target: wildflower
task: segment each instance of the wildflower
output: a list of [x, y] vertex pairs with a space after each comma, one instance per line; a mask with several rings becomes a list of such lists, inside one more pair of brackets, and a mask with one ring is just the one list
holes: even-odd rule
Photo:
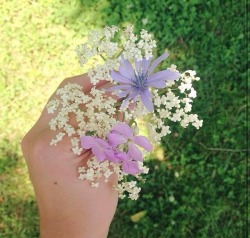
[[130, 100], [136, 101], [139, 94], [141, 99], [141, 100], [145, 107], [151, 112], [154, 110], [152, 99], [152, 95], [148, 87], [163, 88], [167, 87], [166, 86], [165, 80], [174, 80], [178, 79], [180, 75], [179, 72], [176, 72], [169, 69], [160, 71], [153, 74], [153, 72], [155, 69], [162, 61], [168, 57], [168, 53], [164, 53], [159, 57], [151, 64], [151, 59], [142, 59], [141, 61], [135, 60], [135, 70], [129, 61], [123, 58], [118, 72], [114, 71], [111, 72], [112, 79], [120, 84], [114, 86], [109, 89], [110, 91], [121, 90], [123, 91], [117, 94], [119, 98], [125, 98], [123, 101], [122, 107], [126, 105]]
[[111, 133], [109, 133], [107, 137], [108, 137], [109, 143], [113, 148], [121, 144], [127, 144], [128, 150], [128, 155], [134, 160], [138, 161], [142, 161], [142, 153], [138, 148], [136, 145], [138, 145], [148, 151], [152, 151], [152, 146], [148, 139], [146, 137], [142, 136], [134, 136], [134, 133], [132, 129], [125, 123], [119, 122], [112, 128]]
[[139, 166], [138, 161], [133, 161], [130, 156], [129, 154], [121, 152], [116, 152], [115, 154], [116, 158], [122, 162], [122, 168], [123, 172], [127, 173], [128, 174], [134, 175], [139, 174], [143, 172], [143, 170], [139, 168]]
[[[151, 34], [142, 29], [139, 35], [133, 34], [133, 26], [126, 27], [124, 31], [120, 31], [120, 35], [115, 33], [120, 29], [113, 26], [89, 34], [87, 42], [77, 47], [76, 51], [81, 67], [91, 59], [97, 60], [96, 64], [88, 70], [88, 75], [93, 86], [89, 93], [85, 94], [82, 86], [75, 83], [70, 83], [58, 89], [56, 93], [57, 97], [49, 101], [47, 105], [48, 113], [57, 114], [49, 122], [50, 129], [59, 132], [52, 140], [50, 145], [56, 145], [66, 137], [70, 138], [73, 153], [81, 155], [84, 149], [91, 150], [94, 156], [86, 160], [86, 166], [78, 168], [79, 179], [89, 181], [92, 187], [98, 187], [98, 179], [102, 177], [106, 183], [112, 174], [116, 174], [118, 182], [113, 188], [118, 191], [119, 198], [127, 197], [133, 200], [137, 200], [141, 188], [136, 185], [136, 181], [127, 181], [126, 177], [129, 174], [143, 180], [139, 174], [147, 174], [149, 170], [143, 163], [143, 152], [138, 148], [142, 147], [147, 151], [152, 151], [152, 146], [147, 138], [143, 136], [138, 136], [138, 128], [131, 127], [124, 122], [117, 122], [117, 113], [122, 113], [125, 121], [131, 123], [138, 118], [142, 119], [144, 115], [148, 115], [146, 123], [150, 140], [156, 144], [160, 142], [161, 138], [172, 132], [166, 121], [179, 121], [181, 126], [185, 128], [190, 124], [198, 129], [202, 126], [203, 122], [196, 114], [191, 114], [193, 100], [197, 95], [192, 83], [199, 80], [195, 71], [188, 70], [180, 74], [175, 65], [163, 71], [155, 72], [156, 67], [169, 55], [165, 53], [155, 60], [152, 60], [152, 52], [156, 47], [156, 43]], [[100, 90], [95, 86], [99, 81], [104, 79], [115, 82], [116, 85], [107, 90]], [[116, 91], [120, 100], [110, 95], [104, 91]], [[171, 195], [168, 199], [171, 203], [176, 203], [175, 197]], [[180, 177], [179, 173], [175, 171], [175, 178]], [[122, 102], [121, 108], [117, 111], [117, 106]], [[76, 123], [72, 124], [71, 118], [75, 118]], [[141, 23], [147, 24], [146, 17]], [[116, 36], [121, 36], [120, 40], [116, 40]], [[120, 59], [121, 49], [123, 53]], [[174, 226], [175, 221], [171, 221]], [[99, 63], [98, 58], [102, 59]]]
[[81, 137], [80, 138], [81, 144], [84, 149], [91, 149], [92, 153], [95, 155], [99, 162], [101, 162], [105, 160], [110, 160], [114, 159], [115, 161], [114, 152], [108, 143], [102, 139], [93, 137], [91, 136], [83, 136]]
[[[140, 167], [138, 163], [138, 161], [142, 161], [142, 153], [138, 148], [136, 145], [138, 145], [148, 151], [152, 151], [152, 146], [146, 137], [142, 136], [134, 136], [134, 132], [131, 127], [130, 127], [125, 123], [119, 122], [113, 127], [111, 131], [107, 136], [110, 145], [113, 149], [116, 160], [112, 160], [115, 162], [119, 162], [120, 161], [122, 165], [122, 169], [125, 173], [134, 175], [142, 173], [143, 171]], [[122, 145], [125, 149], [122, 151], [116, 148], [120, 146], [118, 145]]]

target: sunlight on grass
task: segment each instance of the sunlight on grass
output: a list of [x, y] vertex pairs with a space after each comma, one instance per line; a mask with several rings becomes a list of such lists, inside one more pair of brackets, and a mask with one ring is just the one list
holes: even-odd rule
[[32, 125], [37, 118], [41, 110], [45, 104], [49, 96], [55, 89], [58, 84], [65, 78], [83, 72], [78, 65], [74, 51], [76, 45], [80, 43], [83, 39], [87, 29], [77, 32], [69, 28], [66, 23], [70, 12], [76, 7], [72, 4], [67, 5], [59, 1], [48, 1], [17, 4], [10, 1], [6, 1], [3, 9], [1, 9], [3, 17], [1, 19], [3, 24], [2, 33], [0, 36], [1, 46], [1, 54], [0, 63], [5, 66], [1, 70], [3, 80], [0, 81], [1, 95], [1, 116], [0, 127], [5, 129], [0, 131], [0, 138], [5, 138], [12, 140], [24, 134]]
[[59, 0], [53, 1], [46, 0], [44, 1], [19, 1], [18, 3], [11, 1], [5, 1], [0, 9], [1, 17], [0, 22], [1, 26], [0, 43], [0, 64], [5, 66], [0, 69], [0, 129], [0, 212], [1, 216], [0, 221], [0, 237], [13, 237], [18, 234], [22, 237], [32, 237], [38, 237], [38, 217], [36, 204], [34, 200], [34, 194], [25, 163], [22, 156], [19, 144], [22, 137], [31, 127], [38, 118], [49, 97], [63, 79], [86, 72], [86, 67], [80, 69], [75, 52], [75, 47], [86, 39], [86, 35], [89, 30], [98, 25], [89, 24], [90, 20], [94, 18], [97, 20], [102, 16], [91, 14], [91, 9], [86, 9], [84, 15], [80, 14], [75, 14], [83, 9], [77, 1], [64, 2]]

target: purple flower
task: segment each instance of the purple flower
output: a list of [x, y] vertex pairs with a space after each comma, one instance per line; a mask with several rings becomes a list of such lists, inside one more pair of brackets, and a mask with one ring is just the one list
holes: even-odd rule
[[143, 171], [139, 168], [138, 162], [136, 161], [131, 160], [130, 156], [128, 156], [130, 155], [122, 152], [117, 152], [115, 156], [121, 161], [122, 161], [122, 169], [125, 173], [133, 175], [139, 174]]
[[[91, 149], [92, 153], [96, 156], [97, 160], [100, 162], [107, 160], [111, 161], [115, 163], [121, 163], [122, 169], [125, 173], [133, 175], [139, 174], [143, 171], [139, 168], [138, 161], [142, 161], [142, 152], [138, 149], [137, 145], [143, 148], [148, 151], [152, 151], [152, 146], [147, 138], [143, 136], [134, 136], [133, 130], [125, 123], [119, 121], [112, 129], [110, 133], [107, 136], [108, 142], [100, 138], [89, 136], [81, 136], [80, 139], [82, 148], [87, 149]], [[126, 145], [125, 146], [125, 152], [118, 149], [117, 146], [122, 144]]]
[[135, 61], [135, 70], [129, 61], [122, 58], [122, 62], [119, 68], [118, 72], [112, 70], [111, 75], [112, 79], [120, 84], [115, 86], [114, 86], [109, 89], [111, 91], [120, 90], [123, 92], [118, 93], [118, 97], [121, 98], [125, 97], [122, 106], [126, 105], [131, 99], [135, 100], [140, 94], [141, 101], [151, 113], [154, 109], [152, 101], [152, 95], [150, 91], [149, 92], [149, 87], [162, 88], [166, 87], [165, 80], [175, 80], [179, 78], [180, 74], [177, 72], [172, 71], [168, 69], [153, 74], [153, 72], [158, 65], [165, 59], [169, 56], [166, 52], [159, 57], [152, 63], [151, 62], [152, 59], [144, 59], [141, 61]]
[[136, 145], [137, 145], [143, 148], [148, 151], [151, 151], [153, 147], [147, 138], [143, 136], [135, 136], [133, 135], [133, 131], [127, 124], [120, 122], [119, 122], [112, 128], [111, 133], [108, 134], [107, 137], [109, 141], [109, 144], [114, 148], [121, 144], [127, 144], [128, 148], [128, 153], [127, 151], [128, 156], [134, 160], [138, 161], [142, 161], [142, 153]]
[[81, 136], [80, 138], [81, 144], [84, 149], [91, 149], [92, 152], [100, 162], [104, 161], [105, 160], [109, 160], [114, 162], [118, 160], [114, 157], [114, 152], [110, 145], [105, 141], [103, 139], [97, 138], [90, 136]]

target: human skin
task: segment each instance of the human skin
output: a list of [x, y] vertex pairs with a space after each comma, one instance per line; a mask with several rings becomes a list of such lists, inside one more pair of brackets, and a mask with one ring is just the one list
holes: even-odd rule
[[[36, 123], [24, 137], [21, 143], [23, 153], [34, 189], [40, 216], [40, 238], [102, 238], [107, 237], [108, 231], [116, 209], [118, 198], [118, 193], [112, 188], [117, 182], [117, 177], [113, 174], [107, 183], [103, 179], [99, 179], [99, 188], [92, 188], [88, 181], [83, 181], [79, 180], [77, 171], [78, 167], [86, 165], [86, 161], [92, 156], [91, 152], [84, 150], [80, 156], [76, 155], [72, 152], [70, 138], [64, 137], [62, 141], [56, 146], [50, 146], [51, 139], [54, 138], [58, 131], [52, 131], [49, 127], [49, 122], [56, 114], [48, 114], [45, 108], [40, 117]], [[85, 75], [78, 75], [64, 80], [58, 87], [62, 87], [68, 83], [77, 83], [83, 86], [84, 93], [89, 93], [92, 87], [88, 77]], [[96, 86], [102, 88], [108, 87], [107, 81], [102, 81]], [[75, 118], [71, 117], [71, 124], [76, 126]], [[50, 98], [57, 98], [55, 92]]]

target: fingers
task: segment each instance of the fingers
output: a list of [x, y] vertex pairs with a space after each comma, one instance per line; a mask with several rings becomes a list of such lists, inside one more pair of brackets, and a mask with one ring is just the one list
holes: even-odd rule
[[[28, 163], [29, 170], [31, 179], [34, 186], [40, 212], [41, 220], [41, 229], [44, 231], [53, 227], [56, 235], [48, 237], [59, 237], [58, 231], [65, 231], [64, 237], [78, 237], [79, 234], [83, 234], [88, 230], [90, 235], [98, 226], [98, 230], [107, 231], [114, 214], [117, 203], [118, 194], [112, 187], [117, 183], [117, 178], [114, 174], [106, 184], [104, 177], [98, 179], [99, 185], [99, 189], [91, 188], [89, 181], [82, 181], [78, 179], [77, 167], [82, 166], [86, 166], [86, 162], [91, 155], [91, 151], [86, 151], [80, 156], [75, 156], [70, 150], [71, 145], [70, 138], [66, 137], [56, 146], [50, 146], [47, 144], [57, 133], [48, 129], [41, 134], [30, 145], [33, 149], [30, 155], [31, 158]], [[70, 229], [75, 232], [74, 234], [68, 233]], [[97, 234], [93, 237], [103, 237]], [[84, 235], [80, 237], [92, 237]]]
[[[30, 175], [35, 191], [40, 211], [42, 228], [44, 230], [52, 224], [57, 219], [65, 218], [65, 224], [58, 221], [55, 231], [65, 228], [65, 234], [71, 224], [75, 231], [90, 229], [92, 233], [97, 228], [106, 234], [109, 226], [114, 214], [117, 203], [118, 196], [117, 191], [113, 190], [113, 185], [117, 183], [117, 177], [113, 174], [108, 183], [104, 182], [104, 178], [99, 178], [100, 188], [94, 189], [89, 185], [89, 181], [82, 181], [78, 179], [78, 167], [87, 167], [87, 161], [92, 155], [91, 150], [84, 150], [80, 156], [75, 155], [72, 151], [71, 137], [66, 136], [55, 146], [50, 146], [50, 142], [60, 132], [59, 130], [53, 131], [49, 128], [49, 123], [51, 119], [55, 117], [55, 114], [48, 114], [46, 107], [36, 123], [23, 139], [22, 146], [23, 153], [26, 159]], [[79, 75], [65, 80], [60, 84], [58, 88], [64, 87], [68, 83], [76, 83], [82, 86], [85, 93], [88, 94], [93, 86], [86, 75]], [[97, 88], [106, 88], [110, 85], [104, 80], [97, 84]], [[77, 123], [75, 120], [74, 115], [70, 115], [70, 122], [77, 128]], [[58, 97], [55, 92], [49, 100]], [[72, 237], [74, 236], [68, 235], [64, 237]], [[99, 234], [94, 237], [101, 237]], [[83, 227], [83, 220], [85, 224]], [[56, 235], [54, 237], [60, 237]]]
[[[60, 88], [64, 86], [68, 83], [75, 83], [81, 85], [83, 88], [84, 93], [87, 94], [90, 92], [93, 86], [93, 84], [91, 83], [89, 78], [87, 74], [82, 74], [84, 75], [79, 75], [68, 78], [63, 81], [59, 86]], [[96, 88], [99, 88], [110, 82], [105, 80], [101, 80], [98, 84], [97, 82]]]
[[[26, 136], [26, 140], [32, 140], [35, 135], [38, 134], [44, 130], [48, 129], [48, 124], [51, 120], [51, 119], [55, 117], [56, 113], [50, 114], [48, 113], [46, 108], [44, 108], [38, 120], [35, 124], [27, 134]], [[61, 88], [68, 84], [69, 83], [75, 83], [81, 85], [85, 94], [88, 94], [93, 86], [90, 81], [89, 77], [85, 74], [83, 75], [79, 75], [65, 79], [58, 87], [57, 89]], [[102, 80], [96, 86], [97, 88], [104, 87], [102, 86], [107, 87], [107, 85], [108, 81]], [[52, 100], [60, 97], [56, 95], [56, 90], [49, 99], [48, 101]]]
[[[25, 136], [24, 139], [26, 141], [32, 141], [38, 135], [49, 128], [49, 123], [57, 114], [57, 112], [50, 114], [47, 112], [47, 108], [44, 108], [39, 119], [38, 120], [35, 124]], [[63, 87], [69, 83], [75, 83], [81, 85], [83, 88], [84, 93], [88, 94], [91, 90], [93, 86], [90, 81], [90, 80], [86, 74], [82, 75], [78, 75], [70, 78], [65, 79], [58, 87], [58, 88], [62, 88]], [[103, 80], [102, 80], [95, 86], [99, 89], [106, 89], [110, 87], [111, 83], [107, 81]], [[69, 124], [72, 126], [76, 129], [78, 125], [74, 114], [72, 113], [70, 114], [69, 115]], [[59, 98], [55, 91], [52, 95], [49, 100]], [[123, 118], [122, 114], [120, 112], [117, 118], [118, 120], [122, 120]], [[117, 97], [112, 95], [111, 94], [110, 92], [106, 92], [107, 97], [108, 96], [112, 96], [113, 98]], [[84, 110], [84, 106], [80, 109]]]
[[[31, 141], [24, 143], [22, 147], [24, 156], [29, 169], [30, 176], [32, 181], [36, 183], [40, 178], [47, 177], [47, 175], [59, 176], [78, 178], [77, 168], [81, 166], [85, 166], [87, 162], [91, 155], [91, 150], [83, 150], [79, 156], [72, 152], [72, 146], [71, 141], [72, 137], [65, 136], [56, 146], [50, 144], [51, 140], [55, 138], [58, 133], [57, 131], [53, 131], [48, 128]], [[52, 179], [52, 177], [48, 178], [46, 179]]]

